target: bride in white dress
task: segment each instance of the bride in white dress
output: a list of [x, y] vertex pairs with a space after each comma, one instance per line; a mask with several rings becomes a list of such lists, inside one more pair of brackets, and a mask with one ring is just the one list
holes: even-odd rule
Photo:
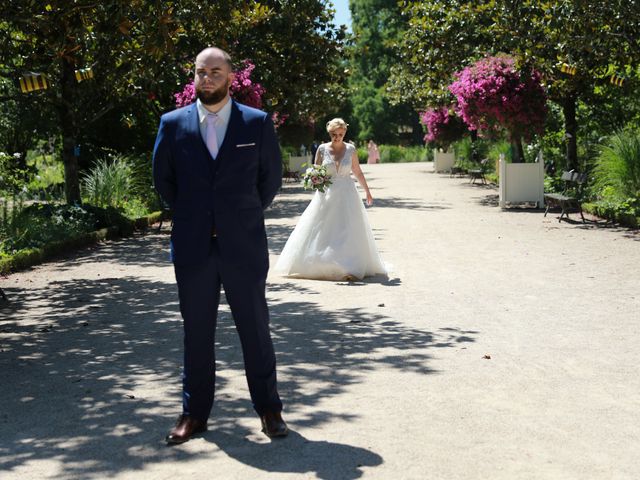
[[320, 145], [316, 153], [315, 163], [325, 165], [333, 183], [323, 192], [316, 191], [287, 242], [274, 269], [276, 273], [287, 276], [314, 279], [351, 281], [374, 275], [387, 273], [376, 247], [365, 209], [350, 173], [356, 177], [365, 192], [367, 205], [372, 206], [373, 200], [358, 161], [356, 149], [352, 144], [343, 141], [348, 126], [340, 117], [327, 122], [327, 129], [332, 141]]

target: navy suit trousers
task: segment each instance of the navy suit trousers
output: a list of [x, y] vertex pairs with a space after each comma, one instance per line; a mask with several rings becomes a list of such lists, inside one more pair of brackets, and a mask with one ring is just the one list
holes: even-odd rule
[[275, 355], [269, 329], [269, 315], [265, 296], [266, 274], [250, 271], [229, 264], [221, 257], [216, 238], [212, 239], [211, 252], [206, 261], [196, 265], [174, 265], [184, 330], [183, 413], [202, 420], [208, 419], [213, 404], [215, 385], [215, 333], [221, 286], [223, 285], [227, 301], [230, 307], [242, 347], [247, 381], [254, 408], [260, 416], [267, 410], [278, 412], [283, 409], [277, 390]]

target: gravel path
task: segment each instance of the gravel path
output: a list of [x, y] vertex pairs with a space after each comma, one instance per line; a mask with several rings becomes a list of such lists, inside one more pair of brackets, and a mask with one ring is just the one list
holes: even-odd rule
[[[12, 303], [0, 307], [0, 479], [167, 479], [172, 478], [275, 479], [636, 479], [640, 466], [640, 233], [599, 223], [557, 222], [555, 213], [544, 218], [540, 211], [498, 209], [496, 189], [433, 173], [431, 163], [363, 165], [376, 202], [368, 212], [383, 259], [393, 265], [392, 276], [351, 283], [270, 278], [268, 293], [285, 415], [293, 433], [286, 439], [273, 442], [261, 434], [248, 398], [239, 344], [227, 306], [222, 306], [218, 329], [218, 388], [208, 433], [179, 447], [165, 447], [163, 439], [180, 409], [181, 327], [172, 267], [168, 261], [168, 230], [106, 243], [0, 280]], [[273, 263], [311, 195], [288, 184], [267, 215]]]

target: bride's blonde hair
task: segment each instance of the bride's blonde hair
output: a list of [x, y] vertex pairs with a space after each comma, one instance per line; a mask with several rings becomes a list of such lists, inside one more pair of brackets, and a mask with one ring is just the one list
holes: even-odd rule
[[348, 128], [348, 124], [341, 118], [335, 118], [327, 122], [326, 127], [327, 132], [331, 132], [339, 128], [342, 128], [346, 130]]

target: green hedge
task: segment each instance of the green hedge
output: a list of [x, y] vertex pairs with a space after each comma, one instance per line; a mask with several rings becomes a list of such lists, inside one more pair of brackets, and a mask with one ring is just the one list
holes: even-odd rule
[[379, 148], [381, 163], [397, 163], [414, 162], [433, 161], [433, 153], [432, 149], [419, 146], [410, 147], [390, 145], [381, 145]]
[[584, 203], [582, 206], [583, 210], [596, 216], [616, 222], [624, 226], [632, 228], [639, 228], [640, 224], [640, 217], [636, 217], [635, 215], [617, 210], [609, 205], [605, 205], [600, 203]]
[[126, 224], [104, 228], [91, 232], [78, 234], [64, 240], [49, 243], [40, 248], [23, 249], [10, 256], [0, 258], [0, 274], [4, 275], [13, 272], [25, 269], [43, 262], [55, 256], [74, 251], [92, 245], [101, 241], [113, 239], [123, 236], [131, 235], [135, 229], [144, 229], [164, 218], [165, 212], [158, 211], [137, 219], [131, 220]]

